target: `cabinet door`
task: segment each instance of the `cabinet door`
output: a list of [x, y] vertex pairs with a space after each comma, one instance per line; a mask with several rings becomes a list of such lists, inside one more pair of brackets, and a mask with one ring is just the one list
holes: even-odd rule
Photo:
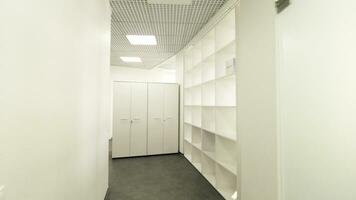
[[147, 83], [131, 83], [131, 139], [130, 156], [138, 156], [147, 155]]
[[130, 121], [131, 87], [129, 83], [114, 82], [113, 107], [114, 112], [113, 115], [113, 128], [112, 151], [112, 158], [119, 157], [126, 157], [130, 155]]
[[148, 86], [148, 142], [148, 154], [150, 155], [163, 153], [163, 125], [162, 127], [163, 119], [163, 112], [164, 94], [163, 96], [164, 90], [164, 86], [165, 85], [161, 84], [150, 83]]
[[179, 95], [178, 90], [179, 86], [175, 84], [166, 84], [164, 88], [164, 107], [163, 118], [164, 124], [163, 122], [164, 138], [164, 143], [163, 141], [164, 147], [163, 152], [166, 153], [177, 153], [178, 151], [178, 139], [179, 141], [178, 132], [178, 109]]

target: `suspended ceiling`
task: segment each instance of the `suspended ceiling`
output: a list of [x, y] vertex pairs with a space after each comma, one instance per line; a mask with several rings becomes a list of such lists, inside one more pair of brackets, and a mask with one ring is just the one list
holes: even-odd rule
[[[150, 69], [174, 55], [186, 45], [199, 31], [219, 9], [227, 0], [111, 0], [112, 14], [111, 49], [111, 66], [117, 66], [136, 67]], [[140, 45], [136, 46], [130, 44], [125, 35], [155, 35], [157, 39], [157, 46], [144, 46]], [[126, 63], [121, 61], [120, 56], [136, 56], [141, 57], [143, 63]]]

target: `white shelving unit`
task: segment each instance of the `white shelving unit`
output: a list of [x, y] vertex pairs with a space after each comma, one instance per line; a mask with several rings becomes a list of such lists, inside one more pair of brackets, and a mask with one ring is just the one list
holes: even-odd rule
[[190, 142], [186, 140], [184, 142], [184, 154], [187, 159], [191, 162], [192, 160], [192, 147]]
[[185, 80], [184, 113], [184, 141], [185, 156], [196, 168], [221, 194], [226, 199], [233, 200], [233, 194], [237, 192], [237, 146], [236, 119], [236, 84], [235, 49], [236, 44], [235, 35], [235, 10], [231, 10], [220, 22], [199, 41], [190, 48], [185, 50], [184, 58], [184, 76]]
[[202, 149], [202, 134], [200, 130], [201, 129], [193, 126], [192, 129], [192, 140], [191, 144], [196, 148], [200, 150]]

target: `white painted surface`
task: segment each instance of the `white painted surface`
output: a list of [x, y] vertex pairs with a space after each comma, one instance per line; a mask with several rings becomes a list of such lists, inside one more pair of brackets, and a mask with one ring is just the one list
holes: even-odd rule
[[131, 93], [131, 147], [130, 156], [138, 156], [147, 155], [147, 83], [131, 83], [132, 90]]
[[163, 84], [148, 84], [148, 136], [147, 145], [148, 154], [150, 155], [159, 154], [163, 152], [163, 125], [162, 127], [163, 119], [164, 89]]
[[238, 173], [240, 177], [239, 181], [241, 186], [238, 190], [241, 200], [278, 200], [278, 180], [277, 157], [277, 132], [276, 109], [276, 85], [275, 52], [275, 13], [274, 0], [263, 1], [257, 0], [241, 0], [239, 8], [237, 12], [237, 62], [237, 128], [240, 156], [240, 164]]
[[356, 2], [350, 0], [337, 2], [321, 0], [294, 0], [290, 6], [277, 17], [279, 68], [278, 72], [279, 84], [279, 124], [281, 139], [281, 152], [282, 188], [283, 200], [356, 200], [356, 158], [355, 154], [356, 150], [356, 102], [356, 62], [355, 58], [356, 46], [356, 12]]
[[114, 115], [112, 147], [112, 158], [122, 157], [137, 156], [147, 155], [147, 83], [125, 82], [114, 82]]
[[149, 155], [160, 154], [163, 152], [163, 135], [164, 133], [162, 123], [163, 125], [164, 93], [164, 85], [162, 84], [148, 84], [148, 142], [147, 140], [148, 146], [148, 153]]
[[131, 83], [125, 82], [115, 82], [114, 85], [114, 114], [113, 112], [114, 118], [113, 129], [112, 152], [112, 157], [125, 157], [130, 155], [131, 130]]
[[16, 1], [0, 1], [0, 136], [0, 185], [6, 185], [6, 200], [102, 200], [108, 187], [108, 137], [109, 127], [108, 110], [110, 57], [110, 10], [109, 1], [99, 0], [67, 0], [55, 1], [33, 0], [20, 0]]
[[163, 121], [164, 119], [163, 128], [164, 133], [163, 148], [163, 153], [177, 153], [178, 151], [178, 108], [179, 95], [178, 94], [179, 90], [179, 86], [176, 84], [165, 84], [164, 89], [164, 106]]
[[178, 153], [178, 89], [178, 85], [174, 84], [149, 83], [148, 90], [148, 145], [148, 154], [150, 155], [166, 153]]
[[0, 200], [5, 200], [6, 196], [5, 198], [5, 187], [6, 186], [2, 185], [0, 187]]

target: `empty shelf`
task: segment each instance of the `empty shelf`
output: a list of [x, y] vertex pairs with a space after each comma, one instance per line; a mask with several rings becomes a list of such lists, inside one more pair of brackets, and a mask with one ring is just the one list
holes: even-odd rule
[[215, 175], [211, 174], [203, 174], [206, 179], [207, 179], [209, 183], [215, 187], [216, 185], [216, 180]]
[[200, 163], [192, 163], [195, 168], [200, 172], [201, 172], [202, 167]]

